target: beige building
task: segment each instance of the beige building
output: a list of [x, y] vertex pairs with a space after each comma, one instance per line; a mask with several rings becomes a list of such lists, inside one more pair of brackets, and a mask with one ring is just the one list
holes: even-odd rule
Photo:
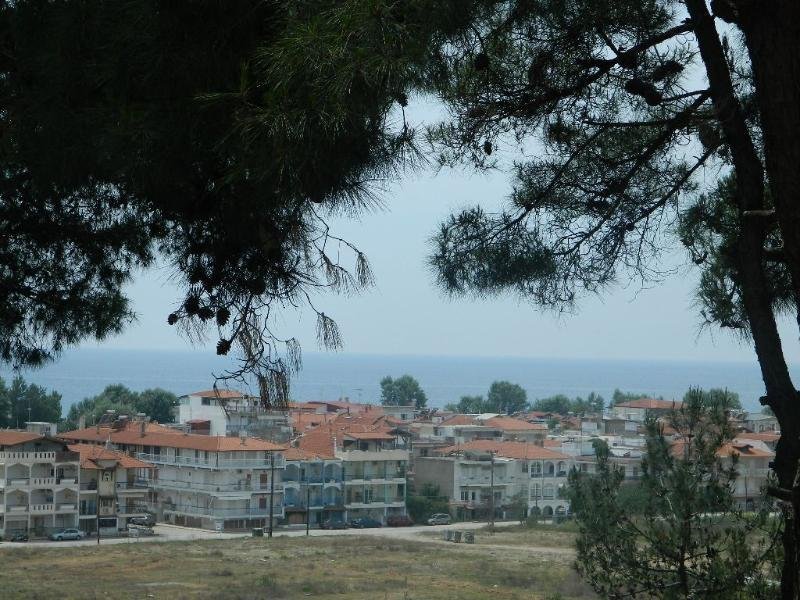
[[78, 527], [80, 475], [80, 455], [70, 450], [65, 443], [35, 432], [0, 430], [0, 532], [5, 537], [18, 532], [27, 532], [29, 536], [44, 537], [58, 529]]
[[255, 438], [215, 436], [181, 433], [154, 423], [130, 422], [122, 419], [107, 427], [93, 427], [61, 434], [66, 439], [76, 442], [107, 445], [139, 460], [157, 466], [157, 471], [145, 472], [148, 507], [161, 520], [180, 525], [220, 530], [236, 530], [267, 526], [271, 514], [274, 524], [283, 516], [283, 495], [282, 472], [284, 467], [283, 446]]
[[131, 519], [146, 516], [148, 512], [148, 482], [152, 477], [155, 466], [106, 447], [93, 444], [71, 444], [67, 447], [80, 455], [80, 480], [79, 523], [82, 530], [88, 532], [96, 532], [99, 524], [101, 535], [112, 535], [127, 529]]

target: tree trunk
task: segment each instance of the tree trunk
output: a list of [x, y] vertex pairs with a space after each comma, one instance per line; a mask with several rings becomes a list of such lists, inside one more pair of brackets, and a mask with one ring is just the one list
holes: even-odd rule
[[[763, 134], [764, 153], [769, 184], [784, 246], [784, 256], [791, 274], [796, 304], [800, 308], [800, 0], [773, 0], [769, 3], [744, 3], [735, 21], [744, 34], [751, 61]], [[783, 592], [783, 598], [793, 600], [800, 597], [800, 499], [795, 488], [800, 450], [800, 398], [796, 393], [793, 397], [767, 398], [781, 425], [782, 436], [776, 451], [775, 468], [781, 488], [795, 491], [792, 495], [784, 535], [785, 566], [782, 576], [782, 589], [792, 587], [794, 596]]]
[[[745, 216], [745, 212], [765, 209], [763, 168], [747, 128], [742, 110], [734, 92], [726, 59], [714, 22], [703, 0], [686, 0], [701, 56], [707, 71], [714, 108], [731, 152], [737, 186], [737, 200], [741, 223], [736, 259], [743, 300], [767, 394], [766, 403], [772, 407], [781, 426], [782, 435], [776, 450], [776, 459], [773, 466], [781, 486], [791, 490], [800, 454], [800, 416], [798, 412], [798, 396], [788, 371], [763, 270], [763, 247], [768, 225], [765, 219]], [[797, 553], [796, 522], [797, 503], [788, 515], [783, 540], [785, 554], [781, 580], [781, 597], [785, 600], [798, 600], [800, 589], [797, 579], [799, 565]], [[800, 251], [800, 238], [795, 249]], [[796, 161], [793, 166], [796, 170], [800, 164]], [[794, 278], [795, 287], [800, 278]]]

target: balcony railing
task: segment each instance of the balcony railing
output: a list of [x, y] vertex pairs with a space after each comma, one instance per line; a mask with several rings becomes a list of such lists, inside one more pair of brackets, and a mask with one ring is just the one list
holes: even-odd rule
[[[188, 489], [209, 492], [238, 492], [245, 491], [265, 493], [270, 492], [270, 483], [240, 483], [222, 484], [194, 482], [174, 480], [157, 479], [146, 481], [146, 487], [165, 487], [173, 489]], [[276, 482], [274, 486], [274, 491], [276, 494], [283, 491], [283, 484]]]
[[54, 508], [54, 504], [50, 503], [46, 503], [42, 504], [30, 504], [30, 513], [49, 513], [53, 512]]
[[116, 490], [146, 490], [148, 487], [148, 480], [142, 479], [138, 479], [133, 481], [116, 482]]
[[[269, 458], [240, 459], [214, 459], [199, 458], [188, 456], [176, 456], [165, 454], [137, 453], [137, 458], [144, 461], [158, 464], [181, 465], [219, 469], [234, 469], [238, 468], [257, 469], [270, 469], [273, 467]], [[274, 468], [281, 469], [285, 467], [285, 461], [281, 458], [276, 458], [274, 462]]]
[[[163, 511], [173, 513], [183, 513], [191, 515], [196, 515], [223, 518], [269, 517], [269, 507], [261, 508], [214, 508], [198, 507], [186, 505], [165, 505]], [[276, 504], [273, 511], [273, 516], [277, 517], [283, 514], [283, 506]]]
[[6, 462], [11, 461], [17, 461], [32, 462], [37, 461], [54, 462], [56, 459], [56, 452], [37, 452], [5, 451], [0, 453], [0, 461]]
[[30, 486], [54, 486], [56, 482], [56, 477], [32, 477], [30, 480]]
[[59, 503], [56, 508], [57, 512], [76, 512], [77, 508], [75, 503]]
[[28, 505], [7, 505], [6, 510], [10, 513], [25, 513], [29, 512]]

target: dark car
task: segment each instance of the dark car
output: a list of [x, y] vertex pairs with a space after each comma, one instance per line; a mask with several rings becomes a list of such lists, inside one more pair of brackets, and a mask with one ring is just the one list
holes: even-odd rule
[[411, 526], [414, 524], [410, 517], [406, 515], [395, 515], [387, 517], [387, 526], [394, 527], [400, 527]]
[[355, 528], [378, 528], [382, 527], [381, 522], [371, 518], [357, 518], [350, 521], [350, 527]]
[[130, 518], [129, 523], [131, 524], [144, 527], [152, 527], [156, 524], [156, 520], [154, 515], [150, 514], [146, 514], [145, 516]]
[[29, 540], [28, 534], [25, 532], [17, 532], [12, 535], [9, 539], [9, 541], [14, 542], [28, 542]]
[[321, 523], [320, 527], [323, 529], [335, 530], [342, 529], [347, 529], [348, 525], [345, 521], [336, 519], [330, 519]]

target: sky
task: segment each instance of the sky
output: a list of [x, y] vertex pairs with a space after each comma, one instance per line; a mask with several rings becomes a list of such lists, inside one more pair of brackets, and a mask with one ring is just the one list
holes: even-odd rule
[[[490, 208], [499, 206], [510, 190], [509, 173], [476, 174], [465, 168], [434, 173], [433, 168], [407, 174], [377, 194], [385, 206], [357, 219], [334, 219], [333, 231], [366, 252], [376, 277], [376, 286], [356, 296], [323, 295], [316, 300], [318, 307], [337, 321], [344, 339], [344, 352], [366, 354], [411, 354], [424, 355], [683, 360], [747, 361], [755, 359], [750, 345], [721, 330], [702, 330], [693, 295], [697, 274], [681, 253], [666, 257], [666, 263], [676, 268], [676, 274], [643, 289], [640, 283], [622, 281], [602, 296], [583, 298], [575, 314], [557, 315], [542, 312], [521, 300], [505, 296], [487, 300], [449, 299], [439, 290], [425, 260], [430, 250], [429, 239], [442, 220], [457, 209], [478, 204]], [[127, 289], [138, 319], [123, 334], [101, 343], [100, 347], [135, 349], [186, 349], [191, 346], [165, 320], [180, 295], [170, 280], [170, 272], [161, 266], [141, 273]], [[314, 313], [307, 311], [281, 313], [279, 323], [281, 333], [298, 338], [306, 351], [317, 350]], [[787, 360], [800, 363], [800, 347], [796, 329], [788, 319], [781, 322]], [[419, 100], [410, 107], [409, 120], [417, 125], [435, 118], [437, 110]]]

